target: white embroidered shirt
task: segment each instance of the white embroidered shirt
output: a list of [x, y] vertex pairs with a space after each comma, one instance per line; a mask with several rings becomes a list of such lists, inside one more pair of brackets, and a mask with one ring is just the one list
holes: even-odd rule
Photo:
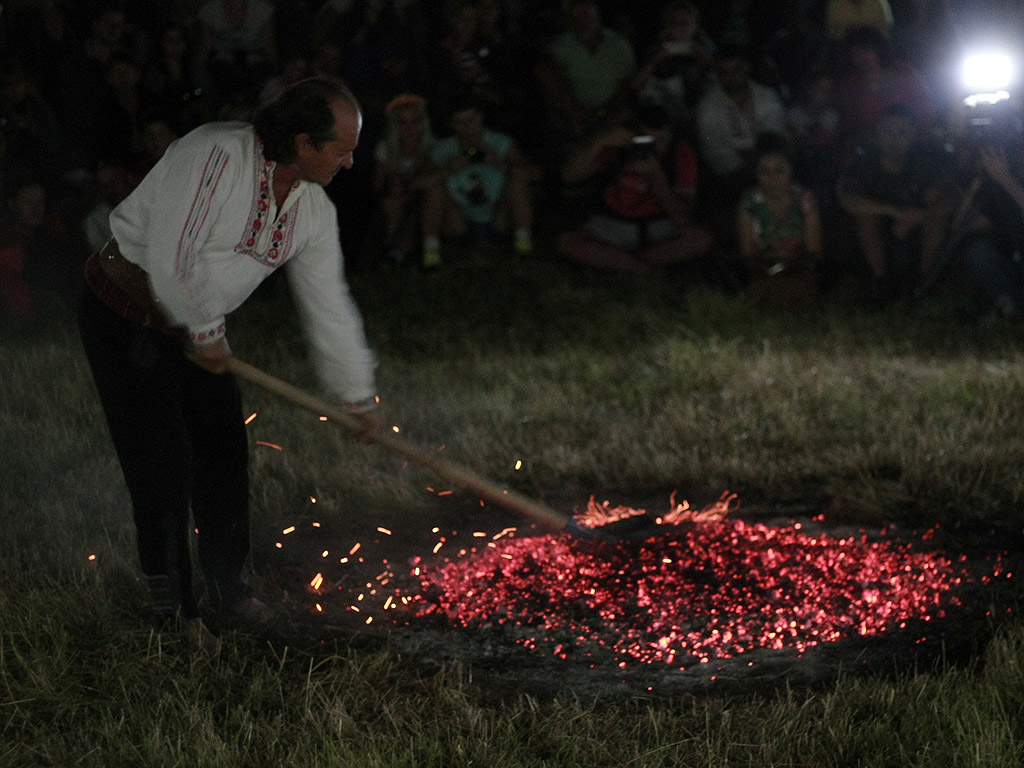
[[110, 214], [111, 229], [124, 257], [147, 271], [154, 294], [173, 321], [187, 329], [193, 342], [200, 345], [214, 342], [225, 335], [225, 316], [239, 306], [274, 270], [287, 262], [286, 271], [323, 387], [347, 402], [364, 401], [375, 396], [375, 359], [367, 344], [361, 318], [345, 282], [335, 207], [320, 185], [297, 181], [278, 210], [272, 191], [275, 164], [263, 159], [262, 148], [250, 124], [237, 122], [204, 124], [172, 144], [135, 190]]

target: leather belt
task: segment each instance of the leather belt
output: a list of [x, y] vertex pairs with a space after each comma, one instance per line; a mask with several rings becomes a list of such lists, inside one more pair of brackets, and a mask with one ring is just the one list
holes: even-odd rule
[[95, 295], [110, 309], [127, 320], [187, 341], [189, 336], [184, 329], [171, 325], [151, 290], [147, 273], [137, 265], [127, 260], [119, 250], [116, 240], [110, 239], [102, 249], [87, 260], [85, 270], [86, 282]]

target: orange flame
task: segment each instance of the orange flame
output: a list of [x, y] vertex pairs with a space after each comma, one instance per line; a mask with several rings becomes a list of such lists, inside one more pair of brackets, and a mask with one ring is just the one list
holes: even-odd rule
[[[717, 501], [699, 510], [692, 508], [687, 500], [676, 503], [676, 491], [670, 495], [670, 511], [657, 517], [657, 523], [673, 525], [684, 523], [706, 523], [720, 521], [739, 506], [737, 494], [726, 490]], [[598, 503], [592, 495], [585, 511], [574, 516], [588, 528], [595, 528], [626, 519], [647, 514], [646, 510], [622, 506], [613, 507], [609, 501]]]

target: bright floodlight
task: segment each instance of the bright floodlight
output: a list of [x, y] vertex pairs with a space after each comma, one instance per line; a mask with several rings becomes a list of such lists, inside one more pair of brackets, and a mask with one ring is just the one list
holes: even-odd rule
[[965, 57], [963, 69], [964, 82], [967, 87], [976, 91], [987, 91], [1006, 88], [1011, 84], [1013, 77], [1013, 61], [1009, 55], [1001, 53], [984, 53]]

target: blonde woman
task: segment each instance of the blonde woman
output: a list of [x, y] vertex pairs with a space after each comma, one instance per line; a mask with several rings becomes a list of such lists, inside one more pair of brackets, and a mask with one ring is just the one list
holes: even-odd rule
[[385, 108], [386, 125], [383, 137], [375, 148], [374, 190], [378, 197], [383, 221], [385, 251], [387, 260], [394, 265], [403, 263], [406, 255], [418, 245], [423, 196], [431, 181], [429, 157], [436, 140], [429, 119], [426, 100], [417, 94], [402, 94], [391, 100]]

